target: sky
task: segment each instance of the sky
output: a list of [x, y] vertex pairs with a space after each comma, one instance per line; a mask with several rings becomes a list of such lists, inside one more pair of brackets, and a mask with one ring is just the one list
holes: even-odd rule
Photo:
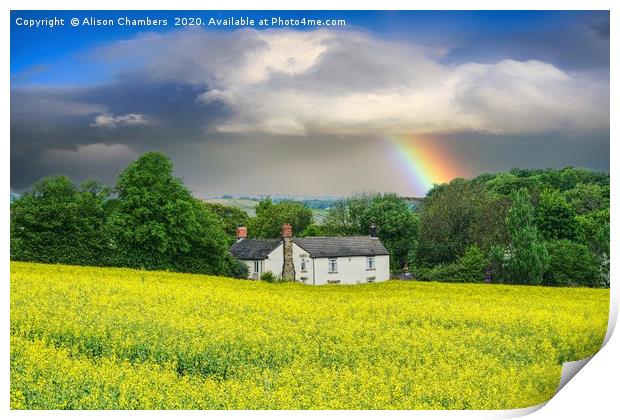
[[[423, 196], [434, 183], [512, 169], [574, 166], [609, 172], [609, 12], [538, 11], [526, 12], [443, 11], [207, 12], [136, 11], [68, 12], [12, 11], [11, 20], [11, 191], [24, 191], [43, 176], [64, 174], [79, 182], [92, 177], [113, 185], [120, 170], [148, 150], [160, 150], [172, 158], [176, 173], [198, 198], [224, 194], [338, 196], [364, 191], [396, 192], [408, 196]], [[342, 19], [346, 25], [316, 27], [281, 25], [258, 26], [260, 19]], [[208, 25], [209, 19], [232, 18], [254, 19], [254, 25], [224, 26]], [[166, 26], [120, 26], [119, 20], [146, 19], [166, 19]], [[27, 27], [22, 22], [54, 18], [64, 19], [64, 25]], [[202, 26], [174, 26], [175, 17], [200, 17]], [[111, 19], [112, 26], [83, 26], [84, 18]], [[79, 26], [69, 25], [71, 18], [79, 18]]]

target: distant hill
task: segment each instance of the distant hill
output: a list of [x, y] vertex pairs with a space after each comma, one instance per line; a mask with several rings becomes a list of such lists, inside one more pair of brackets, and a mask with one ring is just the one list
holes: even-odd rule
[[[248, 199], [234, 198], [211, 198], [207, 199], [204, 199], [205, 202], [219, 204], [240, 209], [246, 212], [249, 216], [254, 217], [255, 215], [255, 209], [258, 203], [258, 201]], [[321, 209], [311, 208], [315, 221], [320, 224], [324, 219], [329, 209]]]
[[246, 199], [226, 198], [213, 198], [211, 199], [204, 199], [203, 201], [210, 203], [219, 204], [240, 209], [246, 212], [249, 216], [254, 217], [255, 215], [255, 209], [259, 201], [250, 200]]

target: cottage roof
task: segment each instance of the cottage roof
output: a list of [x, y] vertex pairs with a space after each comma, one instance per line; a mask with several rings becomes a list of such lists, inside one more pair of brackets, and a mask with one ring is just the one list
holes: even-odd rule
[[242, 239], [233, 244], [230, 249], [231, 254], [238, 259], [253, 260], [264, 259], [282, 242], [281, 239]]
[[[313, 258], [342, 257], [383, 255], [389, 255], [388, 251], [379, 239], [367, 236], [349, 236], [345, 237], [315, 237], [293, 238], [293, 242], [306, 251]], [[269, 254], [281, 244], [281, 239], [242, 239], [233, 244], [230, 250], [231, 254], [238, 259], [249, 260], [255, 260], [267, 258]]]
[[367, 236], [348, 236], [346, 237], [316, 237], [294, 238], [293, 242], [306, 251], [307, 251], [312, 258], [331, 257], [364, 256], [385, 255], [390, 254], [379, 239]]

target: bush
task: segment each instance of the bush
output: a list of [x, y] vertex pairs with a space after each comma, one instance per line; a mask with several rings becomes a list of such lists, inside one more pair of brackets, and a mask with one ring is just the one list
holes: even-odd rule
[[485, 269], [488, 263], [487, 259], [480, 249], [476, 246], [470, 246], [462, 257], [456, 262], [457, 270], [455, 274], [454, 281], [465, 282], [483, 282], [485, 279]]
[[249, 268], [247, 264], [235, 258], [231, 258], [229, 265], [230, 274], [232, 278], [247, 279], [249, 276]]
[[260, 279], [268, 283], [275, 283], [280, 282], [280, 278], [270, 271], [266, 271], [261, 275]]
[[483, 282], [485, 277], [485, 269], [488, 263], [487, 259], [477, 246], [472, 246], [466, 249], [465, 254], [454, 263], [444, 264], [437, 265], [431, 268], [425, 267], [421, 267], [414, 270], [414, 279], [426, 281], [459, 282]]
[[86, 182], [78, 188], [66, 176], [46, 177], [33, 185], [32, 191], [23, 194], [11, 203], [10, 237], [11, 249], [11, 258], [15, 260], [40, 262], [98, 266], [107, 264], [109, 255], [109, 238], [105, 224], [107, 216], [106, 206], [109, 201], [109, 190], [102, 185], [91, 181]]
[[590, 251], [587, 246], [567, 240], [559, 240], [547, 242], [546, 246], [551, 259], [549, 268], [545, 274], [543, 280], [543, 284], [555, 286], [599, 286], [601, 283], [601, 273], [599, 269], [599, 264], [596, 258]]
[[454, 263], [448, 264], [440, 264], [435, 266], [431, 268], [425, 267], [419, 268], [415, 270], [414, 277], [419, 280], [428, 281], [433, 281], [452, 282], [456, 281], [459, 270], [458, 264]]

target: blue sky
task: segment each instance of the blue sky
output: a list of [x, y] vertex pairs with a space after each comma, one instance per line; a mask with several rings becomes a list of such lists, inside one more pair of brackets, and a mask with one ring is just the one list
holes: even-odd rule
[[[340, 194], [367, 189], [422, 194], [403, 172], [369, 171], [363, 163], [377, 157], [386, 165], [391, 164], [383, 139], [390, 134], [431, 137], [455, 158], [462, 157], [463, 177], [520, 166], [583, 166], [605, 171], [609, 169], [609, 12], [549, 11], [380, 11], [374, 12], [352, 11], [181, 11], [11, 11], [11, 117], [12, 189], [23, 190], [38, 178], [51, 173], [66, 173], [78, 181], [90, 175], [112, 183], [116, 172], [143, 151], [157, 149], [172, 155], [178, 172], [199, 196], [227, 193], [295, 193], [273, 168], [276, 162], [305, 170], [298, 176], [312, 194]], [[268, 30], [206, 27], [185, 29], [172, 26], [175, 17], [248, 17], [256, 19], [274, 16], [285, 18], [345, 18], [347, 27], [326, 29], [272, 28]], [[71, 27], [68, 19], [90, 17], [115, 19], [119, 17], [168, 19], [167, 27]], [[16, 24], [16, 18], [39, 19], [54, 17], [65, 18], [66, 27], [25, 28]], [[233, 158], [244, 164], [245, 174], [231, 171], [220, 161]], [[324, 166], [324, 178], [312, 173], [319, 161]], [[347, 175], [333, 183], [333, 175], [342, 171], [345, 160]], [[249, 157], [261, 153], [261, 160]]]
[[[508, 13], [500, 11], [395, 11], [391, 12], [377, 11], [372, 12], [356, 11], [233, 11], [150, 11], [146, 13], [142, 11], [56, 11], [52, 14], [45, 11], [11, 11], [11, 74], [15, 75], [35, 69], [27, 80], [18, 80], [17, 83], [75, 83], [88, 82], [110, 76], [104, 73], [85, 74], [83, 67], [93, 70], [83, 58], [92, 49], [146, 32], [164, 33], [180, 29], [170, 25], [163, 27], [109, 27], [73, 27], [67, 23], [64, 27], [29, 29], [16, 25], [16, 18], [41, 19], [52, 16], [66, 19], [91, 17], [116, 19], [120, 17], [138, 18], [148, 16], [154, 19], [167, 19], [169, 23], [174, 21], [174, 17], [198, 16], [207, 21], [210, 17], [243, 16], [258, 19], [275, 15], [285, 18], [329, 18], [334, 17], [346, 19], [348, 28], [362, 28], [387, 38], [413, 40], [428, 45], [440, 45], [446, 41], [459, 46], [445, 60], [458, 62], [473, 58], [482, 61], [508, 57], [518, 59], [542, 59], [549, 58], [560, 63], [570, 61], [561, 54], [553, 58], [553, 53], [531, 44], [517, 51], [510, 48], [511, 41], [530, 27], [540, 34], [565, 40], [564, 33], [571, 33], [574, 27], [592, 20], [605, 19], [606, 13], [565, 11], [513, 11]], [[209, 30], [234, 31], [232, 27], [216, 28], [210, 26]], [[488, 42], [467, 42], [471, 40], [485, 38]], [[577, 60], [570, 65], [584, 65], [583, 61]], [[63, 71], [55, 71], [51, 68], [58, 66]]]

